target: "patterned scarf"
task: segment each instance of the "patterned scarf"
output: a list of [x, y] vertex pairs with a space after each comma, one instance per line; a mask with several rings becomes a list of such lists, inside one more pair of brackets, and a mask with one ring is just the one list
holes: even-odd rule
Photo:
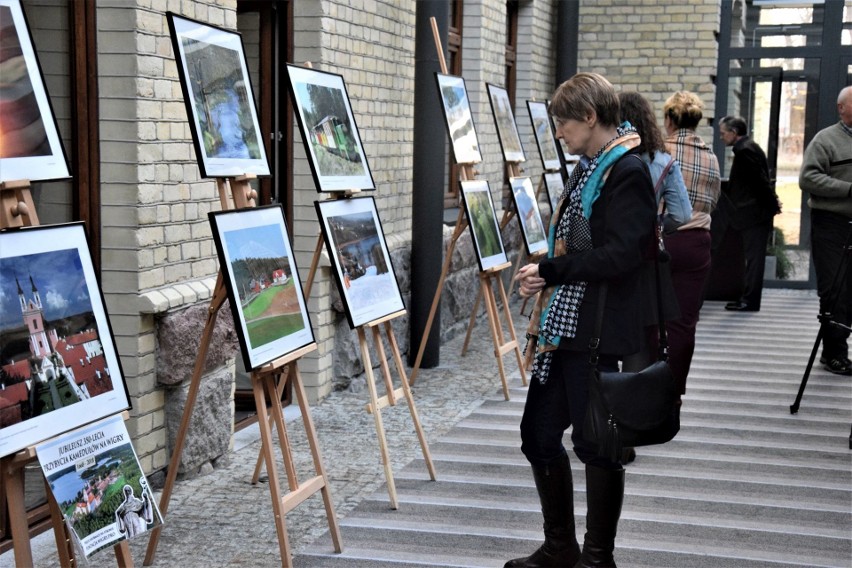
[[[578, 165], [572, 172], [560, 198], [556, 211], [562, 211], [564, 200], [568, 200], [562, 216], [552, 215], [548, 237], [548, 258], [590, 250], [593, 248], [589, 219], [593, 205], [597, 199], [613, 165], [629, 150], [639, 145], [640, 139], [634, 128], [628, 123], [623, 123], [617, 130], [618, 136], [601, 148], [584, 169]], [[565, 284], [547, 287], [540, 292], [530, 319], [530, 324], [527, 336], [530, 340], [527, 347], [527, 369], [533, 356], [532, 379], [544, 384], [549, 375], [554, 350], [558, 348], [561, 337], [575, 337], [578, 315], [587, 285], [586, 281], [572, 281]]]

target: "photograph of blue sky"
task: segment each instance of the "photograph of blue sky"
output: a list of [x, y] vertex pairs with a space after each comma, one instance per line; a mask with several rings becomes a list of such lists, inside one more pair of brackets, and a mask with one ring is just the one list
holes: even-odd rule
[[0, 258], [0, 319], [0, 329], [23, 326], [18, 291], [18, 282], [28, 302], [32, 297], [31, 276], [41, 298], [46, 321], [50, 321], [78, 314], [93, 311], [82, 268], [81, 260], [77, 248], [22, 256]]
[[224, 240], [231, 262], [247, 258], [279, 258], [288, 256], [282, 236], [280, 226], [275, 224], [261, 226], [223, 232]]

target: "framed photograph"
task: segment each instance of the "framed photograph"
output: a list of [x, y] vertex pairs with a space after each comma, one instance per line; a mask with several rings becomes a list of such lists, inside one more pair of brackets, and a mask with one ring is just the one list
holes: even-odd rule
[[543, 169], [551, 171], [560, 169], [561, 163], [557, 147], [557, 141], [548, 112], [548, 103], [543, 101], [536, 101], [528, 100], [527, 105], [536, 141], [542, 161]]
[[447, 75], [436, 73], [436, 78], [445, 118], [454, 154], [455, 161], [460, 164], [477, 163], [482, 161], [469, 103], [465, 83], [462, 77]]
[[83, 223], [40, 226], [0, 232], [0, 335], [0, 458], [44, 440], [129, 408], [129, 400], [104, 303], [92, 263]]
[[528, 255], [532, 255], [548, 251], [547, 231], [544, 227], [534, 188], [529, 177], [511, 177], [510, 182], [512, 190], [512, 195]]
[[509, 95], [505, 88], [488, 83], [486, 83], [492, 111], [505, 161], [510, 162], [525, 162], [525, 156], [515, 120]]
[[483, 180], [473, 180], [469, 181], [460, 181], [464, 205], [473, 241], [481, 271], [506, 263], [508, 259], [504, 247], [488, 183]]
[[0, 157], [0, 182], [19, 180], [43, 180], [70, 178], [67, 161], [54, 114], [45, 87], [43, 77], [20, 0], [0, 0], [0, 37], [2, 41], [0, 52]]
[[268, 176], [270, 172], [255, 106], [255, 102], [240, 34], [167, 12], [167, 18], [197, 158], [202, 178], [227, 177], [249, 174]]
[[561, 173], [557, 171], [558, 172], [545, 172], [544, 175], [545, 184], [549, 202], [551, 206], [551, 210], [555, 215], [559, 199], [564, 189], [565, 182]]
[[244, 363], [247, 369], [255, 369], [297, 349], [313, 343], [314, 339], [297, 267], [289, 240], [282, 205], [266, 206], [208, 213], [224, 280], [237, 330]]
[[374, 190], [375, 186], [352, 110], [343, 77], [339, 75], [287, 64], [289, 87], [303, 141], [318, 192], [354, 190]]
[[375, 203], [371, 196], [338, 200], [314, 201], [328, 253], [332, 263], [349, 324], [352, 329], [401, 310], [405, 308], [395, 275]]

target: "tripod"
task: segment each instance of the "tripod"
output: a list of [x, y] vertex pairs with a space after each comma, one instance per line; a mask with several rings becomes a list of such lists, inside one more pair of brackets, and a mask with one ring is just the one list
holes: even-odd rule
[[[820, 345], [824, 337], [826, 329], [831, 326], [852, 332], [852, 328], [845, 324], [834, 320], [833, 314], [839, 301], [846, 302], [846, 309], [845, 313], [849, 314], [849, 292], [841, 299], [841, 295], [846, 289], [848, 278], [848, 263], [849, 257], [852, 252], [852, 222], [850, 222], [845, 242], [842, 249], [842, 256], [832, 280], [832, 284], [828, 292], [826, 305], [830, 308], [827, 312], [822, 310], [817, 318], [821, 324], [803, 376], [795, 402], [790, 407], [790, 413], [794, 415], [798, 412], [802, 397]], [[852, 431], [850, 431], [849, 448], [852, 449]]]

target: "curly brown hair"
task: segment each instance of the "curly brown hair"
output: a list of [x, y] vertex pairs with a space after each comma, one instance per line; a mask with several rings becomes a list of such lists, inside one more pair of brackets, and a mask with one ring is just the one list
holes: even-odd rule
[[621, 121], [628, 121], [637, 131], [641, 139], [638, 150], [649, 154], [652, 160], [656, 152], [666, 152], [663, 136], [657, 124], [653, 110], [646, 98], [637, 92], [625, 92], [619, 94], [620, 113]]

